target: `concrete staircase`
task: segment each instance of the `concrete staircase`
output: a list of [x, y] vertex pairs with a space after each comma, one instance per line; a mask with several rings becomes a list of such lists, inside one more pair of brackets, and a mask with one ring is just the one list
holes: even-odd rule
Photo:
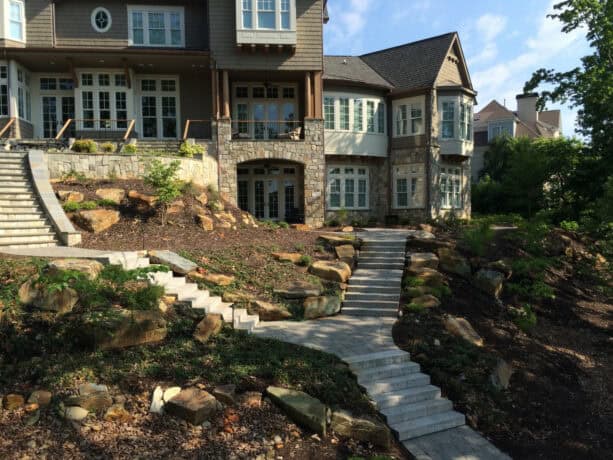
[[464, 425], [465, 416], [452, 410], [453, 406], [450, 401], [441, 397], [440, 389], [430, 384], [430, 377], [422, 373], [418, 364], [410, 361], [410, 354], [398, 349], [383, 352], [350, 357], [345, 359], [354, 373], [357, 375], [359, 384], [364, 387], [377, 406], [378, 410], [385, 416], [391, 429], [395, 431], [400, 441], [404, 441]]
[[46, 247], [55, 246], [59, 244], [55, 233], [39, 203], [31, 185], [29, 170], [26, 164], [25, 153], [11, 152], [0, 152], [0, 247], [18, 248], [23, 247]]
[[[199, 289], [197, 284], [188, 282], [184, 276], [174, 276], [170, 270], [169, 272], [157, 272], [149, 274], [149, 281], [153, 284], [164, 287], [166, 294], [171, 295], [175, 295], [179, 301], [189, 303], [194, 310], [201, 310], [208, 314], [220, 314], [225, 322], [232, 323], [234, 329], [243, 330], [250, 332], [256, 327], [259, 321], [259, 316], [255, 315], [249, 315], [245, 309], [232, 308], [232, 303], [227, 303], [222, 301], [221, 297], [215, 296], [210, 296], [209, 291]], [[148, 259], [146, 265], [141, 262], [141, 266], [149, 266]]]
[[397, 317], [405, 258], [406, 239], [400, 238], [396, 240], [384, 241], [368, 241], [364, 243], [359, 255], [358, 266], [349, 282], [349, 288], [346, 293], [342, 309], [342, 314], [354, 316], [374, 316]]

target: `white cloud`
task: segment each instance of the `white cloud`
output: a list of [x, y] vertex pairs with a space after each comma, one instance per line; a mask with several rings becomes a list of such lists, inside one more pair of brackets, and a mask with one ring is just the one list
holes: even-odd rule
[[348, 5], [343, 5], [343, 8], [332, 2], [329, 3], [330, 14], [334, 19], [327, 27], [326, 31], [328, 35], [329, 44], [332, 49], [346, 49], [349, 44], [348, 52], [358, 49], [361, 41], [361, 36], [367, 21], [368, 12], [371, 6], [370, 0], [349, 0]]
[[494, 39], [503, 32], [507, 24], [507, 18], [503, 16], [488, 13], [479, 17], [476, 22], [476, 28], [479, 33], [481, 41], [488, 42]]

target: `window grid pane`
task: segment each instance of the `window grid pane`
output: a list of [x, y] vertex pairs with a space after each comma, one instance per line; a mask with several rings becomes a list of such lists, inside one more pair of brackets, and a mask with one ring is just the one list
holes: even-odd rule
[[340, 130], [348, 131], [350, 129], [349, 112], [349, 99], [345, 98], [339, 99], [340, 107]]
[[372, 101], [367, 101], [367, 130], [370, 134], [375, 132], [375, 103]]
[[324, 100], [324, 105], [325, 125], [325, 129], [334, 130], [335, 128], [335, 98], [326, 97]]
[[356, 132], [361, 132], [363, 129], [363, 101], [360, 99], [354, 99], [354, 111], [353, 130]]

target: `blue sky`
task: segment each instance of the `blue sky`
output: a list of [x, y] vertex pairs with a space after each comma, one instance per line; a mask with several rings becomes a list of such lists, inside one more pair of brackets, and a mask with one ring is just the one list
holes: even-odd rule
[[[569, 34], [562, 33], [560, 23], [545, 16], [553, 10], [554, 0], [460, 0], [329, 0], [330, 23], [325, 26], [325, 54], [361, 54], [453, 31], [458, 31], [475, 88], [478, 92], [478, 111], [491, 100], [496, 99], [514, 111], [516, 106], [515, 95], [522, 92], [524, 83], [531, 77], [533, 71], [541, 67], [568, 70], [580, 65], [580, 58], [589, 52], [584, 30]], [[563, 110], [563, 133], [568, 136], [574, 135], [576, 112], [568, 107], [550, 105], [549, 108], [559, 108]]]

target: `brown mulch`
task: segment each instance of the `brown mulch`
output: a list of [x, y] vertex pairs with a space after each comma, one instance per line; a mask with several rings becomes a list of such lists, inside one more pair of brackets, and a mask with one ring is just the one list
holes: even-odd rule
[[[440, 320], [444, 314], [465, 317], [484, 339], [485, 345], [477, 354], [503, 359], [515, 368], [509, 389], [498, 393], [470, 381], [470, 376], [462, 374], [442, 377], [440, 372], [433, 372], [433, 382], [453, 399], [457, 409], [466, 414], [468, 423], [485, 435], [502, 450], [519, 459], [613, 459], [613, 326], [613, 302], [594, 291], [574, 270], [574, 263], [567, 263], [547, 274], [547, 283], [555, 289], [555, 299], [543, 301], [533, 307], [537, 315], [537, 326], [526, 334], [514, 324], [504, 305], [514, 304], [513, 299], [504, 295], [502, 304], [498, 304], [459, 277], [449, 277], [453, 296], [444, 301], [441, 308], [431, 311], [425, 316], [408, 314], [395, 328], [394, 337], [399, 346], [409, 351], [420, 348], [420, 355], [415, 357], [428, 373], [445, 359], [445, 350], [432, 345], [423, 353], [424, 343], [433, 344], [435, 337], [443, 341], [446, 336]], [[509, 244], [502, 244], [491, 250], [493, 258], [514, 257], [522, 253], [522, 249]], [[452, 235], [447, 235], [449, 241], [456, 242]], [[486, 376], [492, 369], [485, 369]]]

